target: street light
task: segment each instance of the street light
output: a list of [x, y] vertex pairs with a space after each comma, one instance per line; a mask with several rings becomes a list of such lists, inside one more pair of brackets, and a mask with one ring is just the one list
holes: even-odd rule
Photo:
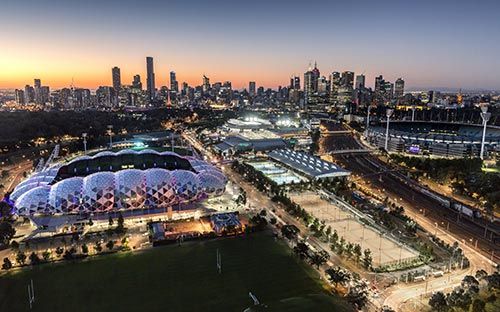
[[394, 111], [393, 109], [387, 109], [386, 112], [387, 121], [386, 132], [385, 145], [385, 149], [388, 153], [388, 144], [389, 128], [390, 118], [392, 115]]
[[86, 139], [87, 137], [87, 133], [82, 133], [83, 142], [84, 146], [84, 153], [86, 156], [87, 152], [87, 143]]
[[108, 130], [109, 131], [107, 131], [110, 138], [110, 150], [112, 147], [112, 137], [113, 131], [112, 133], [113, 125], [109, 125], [107, 126]]
[[415, 114], [416, 106], [414, 105], [413, 104], [411, 108], [412, 112], [412, 117], [411, 121], [414, 122], [415, 118]]
[[480, 156], [481, 160], [484, 160], [484, 148], [486, 131], [487, 127], [487, 123], [489, 120], [491, 116], [491, 113], [488, 113], [488, 108], [487, 104], [483, 104], [485, 105], [481, 105], [481, 114], [480, 114], [483, 121], [483, 129], [481, 145]]

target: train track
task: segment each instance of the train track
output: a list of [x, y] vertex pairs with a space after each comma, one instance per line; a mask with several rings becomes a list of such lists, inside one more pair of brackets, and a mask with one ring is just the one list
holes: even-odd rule
[[377, 161], [373, 156], [367, 155], [359, 155], [357, 156], [341, 156], [337, 158], [347, 169], [361, 175], [366, 175], [366, 179], [376, 188], [381, 189], [391, 197], [400, 198], [403, 202], [407, 203], [407, 207], [411, 207], [414, 214], [425, 210], [425, 216], [431, 221], [438, 224], [446, 224], [448, 229], [454, 236], [459, 238], [463, 241], [468, 242], [472, 239], [471, 244], [477, 244], [477, 249], [485, 256], [496, 262], [500, 262], [500, 248], [494, 242], [493, 232], [485, 231], [491, 234], [492, 241], [484, 237], [485, 230], [484, 227], [468, 219], [457, 217], [458, 213], [452, 209], [441, 206], [437, 201], [419, 192], [403, 182], [401, 177], [397, 177], [391, 170], [380, 170], [385, 167]]

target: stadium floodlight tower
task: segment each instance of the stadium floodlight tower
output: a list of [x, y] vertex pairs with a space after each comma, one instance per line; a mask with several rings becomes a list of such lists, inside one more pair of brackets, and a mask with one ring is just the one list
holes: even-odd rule
[[386, 115], [387, 119], [386, 128], [385, 147], [385, 150], [388, 151], [388, 144], [389, 128], [390, 118], [395, 110], [388, 108], [386, 111]]
[[491, 116], [491, 113], [488, 113], [488, 108], [487, 104], [483, 104], [485, 105], [481, 105], [481, 114], [480, 114], [483, 121], [483, 130], [481, 144], [480, 157], [483, 161], [484, 157], [484, 148], [486, 132], [487, 128], [487, 124]]
[[368, 137], [368, 131], [370, 119], [370, 115], [371, 105], [368, 105], [367, 108], [367, 117], [366, 122], [365, 137]]
[[113, 125], [109, 125], [107, 126], [108, 130], [109, 131], [107, 131], [110, 138], [110, 150], [112, 147], [112, 140], [113, 130], [112, 132], [113, 128]]
[[86, 156], [87, 152], [87, 135], [89, 134], [85, 133], [82, 133], [83, 142], [84, 148], [84, 153]]

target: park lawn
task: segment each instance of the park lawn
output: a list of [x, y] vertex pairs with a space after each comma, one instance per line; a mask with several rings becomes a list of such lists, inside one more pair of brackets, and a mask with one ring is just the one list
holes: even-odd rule
[[[289, 248], [266, 233], [256, 233], [248, 236], [185, 243], [181, 246], [174, 245], [159, 247], [138, 253], [117, 254], [99, 257], [83, 262], [41, 265], [0, 276], [0, 311], [28, 311], [27, 286], [29, 279], [34, 280], [36, 300], [32, 311], [242, 311], [253, 304], [248, 295], [250, 290], [263, 303], [269, 306], [268, 311], [352, 311], [341, 299], [326, 294], [316, 272], [293, 256]], [[216, 268], [216, 252], [218, 248], [222, 257], [222, 274], [218, 274]]]

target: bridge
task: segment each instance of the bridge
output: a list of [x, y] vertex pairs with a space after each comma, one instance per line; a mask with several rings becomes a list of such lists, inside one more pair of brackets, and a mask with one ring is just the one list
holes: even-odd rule
[[327, 135], [344, 134], [350, 134], [353, 132], [350, 130], [324, 130], [320, 132], [322, 136], [323, 135]]
[[338, 150], [329, 152], [329, 154], [334, 155], [354, 154], [364, 154], [371, 153], [372, 151], [368, 149], [346, 149], [342, 150]]

